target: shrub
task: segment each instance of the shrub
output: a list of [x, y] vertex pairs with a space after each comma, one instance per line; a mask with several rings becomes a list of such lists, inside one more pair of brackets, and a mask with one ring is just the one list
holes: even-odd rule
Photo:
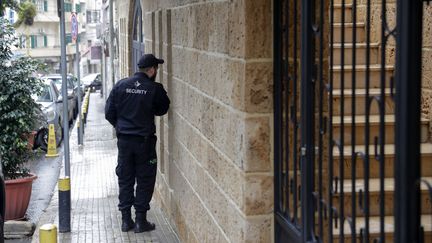
[[38, 106], [30, 95], [39, 93], [41, 89], [41, 81], [33, 76], [37, 71], [43, 69], [43, 64], [35, 60], [28, 57], [13, 58], [13, 54], [11, 49], [17, 42], [13, 28], [4, 18], [0, 17], [0, 117], [0, 157], [3, 167], [3, 172], [6, 179], [13, 179], [29, 172], [23, 165], [28, 159], [31, 154], [27, 147], [27, 134], [33, 130], [37, 116], [35, 112]]

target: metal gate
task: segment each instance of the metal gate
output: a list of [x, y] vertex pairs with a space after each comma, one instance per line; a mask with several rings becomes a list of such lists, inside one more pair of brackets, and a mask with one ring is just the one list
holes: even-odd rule
[[432, 227], [426, 229], [421, 225], [422, 215], [431, 216], [430, 206], [423, 203], [420, 183], [428, 186], [427, 194], [432, 193], [429, 181], [421, 179], [420, 146], [424, 143], [421, 131], [421, 91], [422, 15], [425, 2], [410, 0], [387, 1], [383, 0], [274, 0], [274, 114], [275, 238], [276, 242], [423, 242], [430, 240]]

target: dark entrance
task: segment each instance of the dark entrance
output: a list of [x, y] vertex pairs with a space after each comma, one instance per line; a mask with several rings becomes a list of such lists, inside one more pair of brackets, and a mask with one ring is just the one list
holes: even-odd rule
[[274, 163], [275, 187], [275, 238], [277, 242], [432, 242], [431, 224], [424, 223], [423, 219], [431, 218], [430, 196], [432, 191], [419, 186], [423, 183], [430, 186], [432, 170], [420, 170], [421, 161], [431, 163], [424, 160], [420, 149], [431, 145], [423, 139], [422, 126], [430, 121], [423, 121], [420, 116], [422, 28], [422, 13], [426, 2], [400, 0], [396, 2], [383, 0], [274, 0], [274, 95], [275, 159]]
[[138, 68], [137, 65], [139, 58], [143, 55], [145, 50], [144, 43], [143, 21], [142, 20], [142, 11], [140, 3], [140, 0], [135, 0], [134, 7], [133, 29], [132, 34], [133, 32], [132, 45], [132, 57], [133, 71], [136, 72]]

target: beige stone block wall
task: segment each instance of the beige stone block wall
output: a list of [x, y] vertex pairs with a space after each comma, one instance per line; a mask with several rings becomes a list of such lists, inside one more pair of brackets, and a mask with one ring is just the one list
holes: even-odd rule
[[[432, 5], [426, 5], [425, 3], [423, 10], [424, 10], [423, 17], [423, 39], [422, 62], [422, 115], [430, 121], [432, 120]], [[429, 124], [430, 128], [429, 133], [430, 135], [432, 130], [432, 125]]]
[[157, 119], [157, 124], [159, 167], [155, 198], [174, 222], [182, 242], [273, 242], [273, 221], [272, 112], [272, 2], [268, 0], [201, 1], [195, 0], [161, 0], [157, 1], [142, 1], [146, 50], [164, 58], [166, 62], [159, 70], [158, 80], [166, 87], [172, 103], [168, 115]]

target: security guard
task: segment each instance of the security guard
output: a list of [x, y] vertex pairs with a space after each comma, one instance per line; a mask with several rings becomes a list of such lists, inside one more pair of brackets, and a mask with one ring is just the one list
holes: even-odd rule
[[[121, 231], [126, 232], [134, 228], [135, 233], [154, 230], [156, 225], [147, 221], [147, 212], [150, 208], [149, 204], [151, 200], [154, 189], [157, 167], [155, 125], [154, 120], [155, 116], [161, 116], [167, 113], [169, 107], [170, 101], [162, 84], [155, 82], [156, 77], [159, 64], [163, 64], [165, 60], [156, 58], [153, 54], [145, 54], [140, 59], [138, 63], [139, 71], [132, 76], [122, 80], [117, 83], [112, 90], [106, 103], [105, 112], [105, 117], [115, 128], [118, 140], [117, 144], [118, 148], [118, 164], [116, 168], [116, 173], [118, 177], [119, 189], [119, 202], [118, 207], [122, 214], [122, 222]], [[133, 204], [136, 212], [135, 224], [131, 217], [131, 208]], [[135, 195], [134, 190], [135, 180], [137, 185]]]

